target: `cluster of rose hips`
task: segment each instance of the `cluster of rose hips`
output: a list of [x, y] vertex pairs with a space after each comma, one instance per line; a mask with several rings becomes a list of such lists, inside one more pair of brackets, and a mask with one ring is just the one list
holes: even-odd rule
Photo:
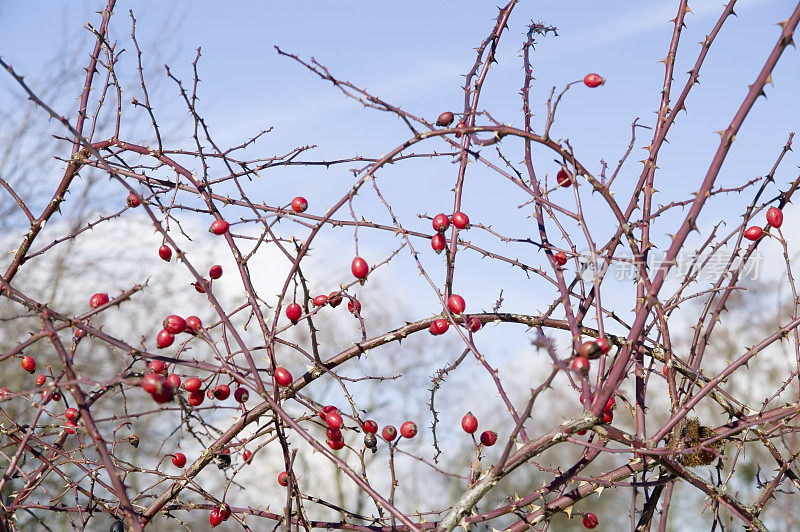
[[[607, 401], [603, 411], [602, 420], [603, 423], [612, 423], [614, 416], [614, 410], [616, 407], [616, 401], [613, 394]], [[581, 392], [580, 398], [581, 404], [590, 403], [594, 398], [594, 394], [590, 392], [588, 396]], [[580, 435], [585, 435], [588, 431], [584, 429], [577, 432]]]
[[341, 429], [344, 423], [343, 419], [339, 411], [335, 406], [327, 405], [319, 412], [320, 417], [324, 420], [328, 427], [326, 431], [327, 441], [328, 446], [333, 450], [339, 450], [343, 448], [344, 444]]
[[[167, 367], [165, 363], [159, 360], [153, 360], [148, 367], [148, 372], [141, 381], [142, 388], [150, 394], [157, 403], [164, 403], [170, 401], [175, 393], [181, 386], [181, 377], [174, 373], [167, 375]], [[189, 393], [187, 400], [188, 404], [195, 407], [200, 406], [206, 398], [225, 401], [231, 394], [230, 386], [226, 384], [218, 384], [214, 389], [208, 388], [207, 392], [202, 392], [203, 382], [197, 377], [189, 377], [183, 384], [183, 389]], [[203, 326], [198, 317], [191, 317], [184, 321], [180, 316], [171, 315], [164, 322], [165, 329], [158, 334], [161, 339], [164, 333], [171, 336], [188, 328], [196, 332]], [[276, 382], [281, 386], [288, 386], [293, 380], [291, 373], [285, 367], [277, 366], [274, 372]], [[235, 400], [242, 405], [249, 399], [249, 393], [246, 387], [238, 386], [234, 393]], [[166, 346], [159, 342], [159, 347], [165, 347], [171, 344], [172, 340]]]
[[[344, 444], [341, 430], [344, 423], [341, 413], [334, 405], [326, 405], [319, 413], [320, 418], [325, 421], [327, 427], [326, 431], [327, 441], [327, 445], [333, 450], [339, 450], [343, 448]], [[365, 434], [364, 439], [364, 444], [366, 448], [370, 449], [373, 453], [377, 451], [377, 439], [376, 435], [379, 429], [378, 424], [373, 420], [367, 420], [362, 424], [362, 428]], [[412, 421], [406, 421], [401, 426], [400, 431], [400, 435], [405, 438], [410, 439], [417, 435], [418, 429], [417, 425]], [[398, 432], [396, 428], [391, 425], [387, 425], [382, 429], [381, 434], [384, 440], [390, 443], [396, 439]]]
[[[338, 306], [344, 299], [342, 293], [335, 291], [327, 295], [322, 294], [313, 298], [312, 303], [317, 307], [329, 305], [334, 308]], [[292, 303], [287, 306], [285, 313], [287, 318], [294, 324], [298, 322], [302, 315], [302, 307], [296, 303]], [[350, 298], [348, 302], [348, 308], [349, 312], [355, 314], [360, 313], [362, 307], [360, 301], [354, 298]]]
[[[328, 305], [335, 308], [343, 301], [344, 297], [341, 292], [335, 291], [327, 295], [322, 294], [313, 298], [312, 303], [317, 307]], [[351, 263], [351, 273], [358, 279], [363, 281], [369, 275], [369, 265], [363, 258], [356, 256]], [[302, 308], [298, 303], [294, 302], [286, 306], [285, 315], [294, 325], [298, 322], [302, 316], [303, 312]], [[351, 298], [348, 302], [348, 310], [354, 314], [360, 313], [362, 307], [360, 302], [357, 299]], [[293, 204], [299, 199], [305, 201], [303, 198], [295, 198]]]
[[[766, 218], [769, 225], [775, 228], [780, 228], [783, 222], [783, 213], [779, 208], [771, 207], [767, 210]], [[744, 233], [744, 237], [754, 242], [763, 236], [763, 229], [759, 226], [750, 226]]]
[[[586, 86], [591, 88], [595, 88], [604, 84], [606, 79], [595, 73], [590, 73], [584, 77], [583, 81]], [[440, 114], [435, 124], [440, 127], [448, 127], [453, 123], [455, 116], [453, 112], [447, 111]], [[456, 125], [456, 130], [461, 130], [466, 129], [467, 125], [462, 119]], [[455, 135], [458, 138], [462, 137], [464, 131], [457, 131]]]
[[449, 217], [443, 213], [437, 214], [432, 221], [433, 228], [436, 232], [431, 239], [431, 245], [436, 254], [440, 253], [445, 249], [447, 240], [444, 234], [450, 226], [451, 222], [454, 227], [460, 230], [467, 229], [471, 226], [468, 215], [459, 211]]
[[[209, 229], [210, 232], [217, 235], [222, 235], [228, 232], [230, 224], [223, 219], [216, 219], [211, 225]], [[172, 250], [167, 244], [162, 244], [158, 250], [159, 257], [164, 261], [169, 262], [172, 256]], [[141, 200], [138, 195], [134, 193], [130, 193], [126, 200], [128, 207], [135, 208], [141, 204]], [[297, 212], [302, 212], [307, 208], [307, 204], [303, 198], [294, 198], [292, 205]], [[302, 200], [303, 204], [298, 203], [298, 208], [295, 208], [295, 201]], [[221, 276], [221, 267], [215, 265], [215, 268], [219, 268], [219, 276]], [[202, 290], [195, 285], [199, 292]], [[301, 210], [298, 209], [302, 206]]]
[[177, 315], [170, 315], [162, 322], [163, 328], [157, 335], [156, 342], [158, 348], [165, 348], [171, 346], [174, 342], [176, 334], [187, 332], [194, 334], [200, 334], [202, 330], [202, 322], [198, 316], [191, 316], [185, 319]]
[[[71, 407], [66, 409], [64, 413], [65, 423], [64, 429], [67, 433], [74, 434], [77, 427], [76, 421], [78, 417], [79, 413], [77, 409]], [[43, 404], [48, 404], [50, 401], [61, 402], [62, 396], [59, 390], [43, 390], [41, 393], [41, 399]], [[31, 374], [35, 369], [35, 362], [33, 358], [29, 356], [25, 356], [22, 361], [23, 368], [32, 367]], [[47, 378], [43, 373], [36, 377], [35, 382], [38, 387], [45, 386]], [[9, 389], [5, 388], [0, 388], [0, 397], [11, 393]]]
[[[216, 455], [214, 459], [220, 469], [225, 469], [231, 466], [230, 448], [226, 448]], [[176, 467], [181, 468], [185, 467], [187, 460], [186, 456], [182, 452], [177, 452], [171, 455], [171, 463]], [[249, 450], [245, 449], [242, 456], [245, 463], [250, 463], [252, 458], [252, 454]]]
[[[447, 300], [448, 309], [455, 315], [462, 315], [465, 309], [465, 301], [462, 296], [453, 293]], [[449, 328], [449, 320], [442, 318], [438, 318], [432, 322], [429, 328], [430, 334], [437, 336], [445, 333]], [[465, 327], [474, 333], [480, 329], [482, 324], [477, 317], [471, 316], [464, 319]]]
[[602, 337], [592, 341], [588, 341], [584, 342], [579, 346], [578, 351], [570, 363], [570, 369], [584, 376], [588, 374], [590, 366], [590, 359], [597, 359], [602, 354], [607, 354], [611, 346], [606, 338]]
[[[453, 122], [455, 117], [452, 112], [447, 111], [440, 114], [436, 121], [436, 125], [440, 127], [449, 127]], [[461, 130], [466, 129], [467, 125], [463, 120], [458, 122], [456, 126], [456, 130]], [[457, 131], [455, 135], [457, 139], [458, 138], [462, 137], [463, 133], [462, 131]]]
[[[476, 417], [471, 412], [467, 412], [462, 419], [461, 424], [463, 430], [469, 434], [474, 434], [478, 428], [478, 422]], [[481, 433], [480, 437], [480, 441], [485, 447], [493, 446], [497, 440], [497, 433], [493, 431], [488, 430]]]

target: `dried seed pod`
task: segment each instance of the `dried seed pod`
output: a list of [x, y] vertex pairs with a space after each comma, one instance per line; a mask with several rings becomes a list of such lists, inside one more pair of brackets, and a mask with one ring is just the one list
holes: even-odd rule
[[[708, 439], [715, 437], [716, 433], [712, 428], [700, 425], [698, 418], [688, 418], [685, 426], [681, 432], [682, 448], [691, 448], [699, 445]], [[687, 467], [692, 467], [712, 464], [721, 452], [723, 440], [718, 440], [713, 442], [703, 444], [709, 449], [699, 449], [695, 451], [680, 455], [680, 462]]]
[[219, 469], [226, 469], [231, 466], [231, 458], [230, 454], [221, 453], [216, 455], [214, 459]]

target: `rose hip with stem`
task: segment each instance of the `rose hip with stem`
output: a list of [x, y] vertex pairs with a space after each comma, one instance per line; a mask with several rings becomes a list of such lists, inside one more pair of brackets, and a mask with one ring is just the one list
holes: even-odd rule
[[477, 430], [478, 426], [478, 422], [476, 417], [469, 411], [462, 419], [461, 424], [462, 428], [465, 432], [469, 434], [473, 434]]
[[405, 438], [410, 439], [414, 437], [418, 432], [418, 428], [416, 424], [412, 421], [405, 421], [401, 426], [400, 430], [400, 434]]
[[159, 257], [163, 260], [167, 262], [171, 261], [172, 253], [172, 249], [168, 245], [164, 244], [159, 247], [158, 252]]
[[230, 224], [226, 221], [222, 219], [216, 219], [211, 225], [209, 230], [214, 234], [219, 235], [225, 234], [229, 229]]
[[767, 212], [766, 217], [767, 221], [769, 225], [775, 228], [781, 228], [783, 221], [783, 213], [779, 208], [775, 207], [770, 207]]
[[353, 260], [351, 266], [351, 271], [354, 276], [359, 279], [365, 279], [369, 272], [369, 267], [367, 263], [363, 258], [356, 256]]

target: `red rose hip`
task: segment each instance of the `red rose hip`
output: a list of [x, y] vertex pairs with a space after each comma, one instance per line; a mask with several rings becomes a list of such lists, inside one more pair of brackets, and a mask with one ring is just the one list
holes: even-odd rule
[[219, 400], [226, 400], [230, 395], [230, 386], [223, 384], [216, 387], [213, 393], [215, 398]]
[[186, 326], [189, 331], [194, 333], [198, 333], [202, 327], [202, 322], [200, 318], [196, 316], [189, 316], [186, 320]]
[[176, 315], [170, 315], [164, 320], [162, 324], [164, 329], [169, 333], [173, 334], [177, 334], [181, 333], [185, 331], [187, 326], [187, 322], [181, 317]]
[[343, 424], [343, 420], [340, 414], [336, 411], [333, 411], [326, 414], [325, 420], [327, 424], [330, 428], [336, 429], [340, 429]]
[[436, 319], [431, 325], [430, 330], [432, 334], [437, 335], [441, 335], [445, 333], [449, 328], [449, 322], [445, 319]]
[[591, 88], [595, 88], [605, 83], [605, 79], [599, 75], [595, 73], [590, 73], [585, 76], [583, 81], [586, 86]]
[[461, 424], [462, 428], [465, 432], [469, 434], [473, 434], [477, 430], [478, 426], [478, 422], [476, 417], [469, 411], [462, 419]]
[[165, 330], [161, 330], [158, 334], [156, 339], [156, 343], [158, 348], [165, 348], [170, 346], [174, 341], [174, 335]]
[[436, 231], [441, 233], [446, 231], [450, 225], [450, 221], [446, 215], [442, 213], [435, 215], [432, 221], [433, 229]]
[[247, 389], [243, 387], [238, 387], [234, 393], [234, 397], [237, 402], [241, 403], [245, 403], [249, 398], [249, 393]]
[[560, 169], [556, 176], [558, 185], [562, 187], [569, 187], [572, 183], [572, 176], [567, 172], [563, 169]]
[[210, 228], [210, 232], [211, 232], [217, 235], [221, 235], [226, 233], [229, 229], [230, 224], [226, 221], [222, 219], [217, 219], [211, 224]]
[[437, 254], [442, 252], [446, 246], [446, 238], [442, 234], [437, 232], [431, 239], [431, 247]]
[[188, 392], [194, 392], [199, 391], [202, 385], [202, 381], [196, 377], [191, 377], [184, 382], [184, 389]]
[[209, 522], [212, 528], [217, 526], [223, 522], [223, 517], [221, 516], [219, 508], [214, 508], [211, 512], [209, 516]]
[[169, 246], [165, 245], [161, 245], [158, 250], [158, 254], [161, 259], [167, 262], [171, 261], [172, 254], [172, 250]]
[[590, 366], [589, 359], [582, 356], [575, 356], [570, 365], [571, 369], [585, 376], [588, 374]]
[[465, 302], [462, 296], [456, 294], [452, 294], [448, 299], [447, 303], [449, 310], [455, 314], [461, 314], [465, 309]]
[[783, 222], [783, 215], [782, 211], [778, 208], [774, 207], [770, 207], [767, 212], [766, 216], [768, 224], [775, 228], [780, 228]]
[[294, 323], [298, 321], [302, 315], [302, 309], [300, 305], [296, 303], [292, 303], [287, 306], [285, 313], [287, 318]]
[[596, 515], [592, 513], [585, 513], [582, 522], [583, 526], [588, 529], [593, 529], [597, 527], [599, 523], [599, 521]]
[[222, 267], [219, 265], [213, 265], [209, 270], [209, 277], [212, 279], [220, 279], [223, 273]]
[[291, 207], [293, 211], [299, 213], [304, 212], [308, 208], [308, 204], [307, 200], [303, 197], [295, 197], [291, 203]]
[[493, 431], [485, 431], [481, 434], [480, 439], [481, 443], [485, 446], [492, 446], [496, 443], [497, 439], [497, 434]]
[[363, 279], [366, 278], [369, 272], [369, 267], [366, 261], [362, 258], [357, 256], [353, 260], [351, 266], [351, 271], [354, 276], [359, 279]]
[[388, 425], [382, 429], [382, 435], [383, 439], [389, 442], [393, 441], [397, 435], [397, 431], [395, 427], [391, 425]]
[[96, 308], [104, 305], [109, 302], [109, 296], [105, 293], [97, 293], [90, 297], [89, 304], [90, 308]]
[[469, 226], [469, 217], [464, 213], [459, 211], [453, 214], [452, 219], [453, 224], [456, 228], [461, 229], [467, 229]]
[[190, 392], [189, 396], [187, 399], [188, 404], [195, 407], [199, 406], [205, 401], [205, 395], [202, 391], [198, 390], [196, 391]]
[[32, 356], [25, 355], [21, 360], [21, 365], [24, 370], [31, 374], [36, 371], [36, 363]]
[[401, 426], [400, 430], [400, 434], [404, 437], [409, 439], [414, 437], [417, 434], [418, 430], [417, 424], [411, 421], [405, 421]]
[[167, 381], [170, 385], [175, 390], [179, 389], [181, 384], [181, 380], [180, 376], [174, 373], [172, 373], [167, 377]]
[[175, 453], [172, 457], [171, 462], [172, 460], [173, 465], [179, 468], [183, 468], [186, 465], [187, 461], [186, 456], [182, 453]]
[[291, 373], [285, 368], [281, 366], [275, 367], [275, 378], [278, 384], [285, 387], [289, 385], [293, 382], [293, 378]]
[[744, 236], [751, 241], [755, 241], [761, 238], [763, 234], [762, 228], [758, 226], [752, 226], [745, 231]]

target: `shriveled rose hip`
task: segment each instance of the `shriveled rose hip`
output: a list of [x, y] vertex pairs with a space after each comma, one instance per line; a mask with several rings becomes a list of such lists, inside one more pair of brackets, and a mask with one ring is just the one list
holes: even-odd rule
[[437, 126], [444, 127], [451, 125], [454, 120], [454, 114], [450, 111], [441, 113], [437, 119], [436, 124]]
[[485, 431], [481, 434], [480, 439], [481, 443], [485, 446], [493, 446], [497, 440], [497, 436], [496, 432], [492, 431]]

